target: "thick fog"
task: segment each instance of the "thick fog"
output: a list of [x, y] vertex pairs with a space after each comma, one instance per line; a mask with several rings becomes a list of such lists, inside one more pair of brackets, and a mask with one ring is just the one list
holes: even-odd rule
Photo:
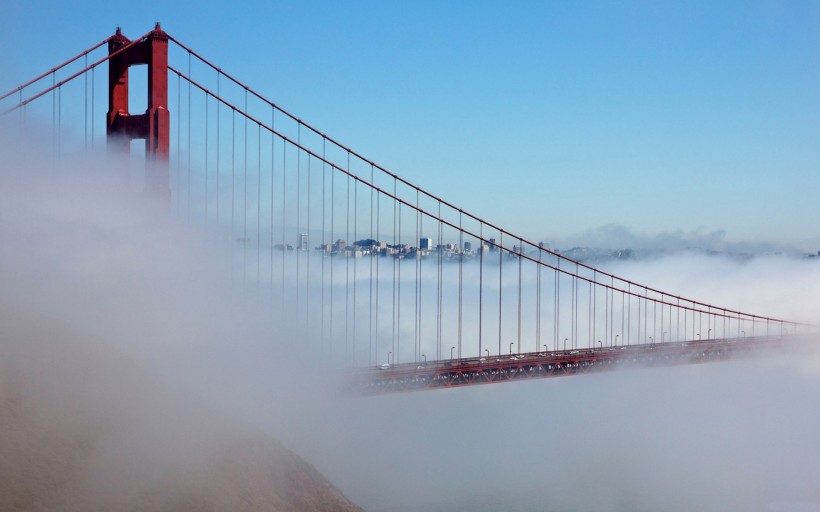
[[[248, 431], [271, 433], [321, 471], [350, 498], [369, 511], [475, 510], [774, 511], [820, 510], [820, 409], [820, 366], [817, 352], [805, 349], [780, 356], [706, 365], [636, 370], [450, 390], [364, 397], [341, 393], [335, 370], [301, 347], [318, 341], [299, 339], [299, 330], [271, 311], [267, 289], [232, 277], [230, 245], [205, 228], [172, 218], [163, 204], [143, 195], [114, 159], [39, 159], [33, 142], [17, 139], [0, 147], [0, 404], [17, 403], [31, 428], [0, 437], [0, 479], [9, 482], [21, 475], [35, 480], [47, 453], [66, 449], [64, 442], [88, 444], [94, 453], [82, 467], [51, 468], [44, 508], [81, 510], [95, 507], [113, 509], [146, 492], [169, 493], [207, 483], [212, 453]], [[800, 321], [820, 321], [820, 260], [773, 255], [744, 261], [716, 256], [676, 254], [647, 261], [609, 263], [607, 270], [693, 298]]]

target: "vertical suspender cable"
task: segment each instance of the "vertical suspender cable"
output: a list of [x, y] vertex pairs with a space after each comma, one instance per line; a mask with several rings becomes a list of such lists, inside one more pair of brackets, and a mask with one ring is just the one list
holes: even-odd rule
[[626, 337], [628, 342], [629, 345], [632, 339], [631, 336], [631, 296], [632, 298], [631, 289], [631, 283], [628, 283], [628, 291], [629, 293], [627, 299], [627, 333]]
[[236, 112], [233, 108], [231, 111], [231, 120], [232, 124], [231, 133], [231, 228], [230, 232], [231, 236], [231, 241], [233, 244], [233, 240], [235, 231], [235, 168], [236, 146], [235, 142], [236, 134], [235, 120]]
[[458, 327], [457, 334], [458, 358], [462, 359], [462, 332], [463, 318], [462, 314], [463, 310], [462, 304], [463, 300], [463, 262], [464, 244], [463, 235], [464, 233], [462, 225], [463, 219], [463, 214], [461, 210], [459, 210], [459, 236], [458, 259], [458, 263], [459, 267], [458, 272]]
[[333, 329], [334, 319], [334, 299], [333, 301], [335, 283], [334, 282], [334, 276], [335, 258], [338, 257], [334, 240], [335, 214], [335, 179], [336, 171], [331, 167], [330, 171], [331, 181], [330, 187], [331, 191], [330, 228], [330, 243], [333, 244], [331, 248], [330, 273], [330, 281], [329, 286], [330, 290], [329, 303], [329, 354], [332, 355], [333, 345], [335, 334]]
[[518, 286], [517, 309], [517, 352], [521, 354], [521, 341], [522, 319], [522, 275], [523, 253], [523, 240], [519, 237], [518, 258]]
[[244, 127], [243, 146], [244, 150], [243, 161], [243, 203], [242, 207], [243, 221], [242, 249], [243, 253], [243, 282], [247, 282], [247, 252], [248, 238], [247, 234], [248, 198], [248, 181], [247, 177], [248, 171], [248, 120], [247, 87], [244, 92], [244, 113], [243, 111]]
[[373, 202], [374, 192], [374, 167], [371, 163], [370, 186], [370, 226], [369, 237], [370, 241], [369, 262], [369, 293], [368, 316], [368, 365], [374, 365], [373, 352], [373, 260], [374, 256], [373, 252], [376, 248], [373, 236], [374, 236], [373, 224], [374, 220]]
[[[181, 75], [177, 74], [177, 109], [178, 115], [176, 116], [177, 132], [177, 165], [175, 174], [176, 176], [176, 185], [177, 197], [181, 199], [181, 170], [182, 172], [181, 159], [182, 151], [180, 147], [182, 139], [181, 134], [182, 114], [181, 91]], [[176, 204], [176, 208], [178, 215], [180, 212], [181, 204], [181, 200], [177, 200]]]
[[[326, 162], [326, 138], [322, 137], [322, 214], [321, 241], [322, 247], [327, 247], [326, 230], [326, 171], [327, 167]], [[324, 351], [325, 315], [325, 261], [330, 253], [328, 250], [323, 249], [322, 253], [321, 272], [321, 308], [320, 315], [321, 319], [320, 340], [320, 350]]]
[[616, 292], [614, 284], [614, 278], [610, 275], [610, 284], [608, 289], [609, 295], [609, 308], [610, 336], [614, 347], [618, 345], [619, 338], [621, 337], [620, 332], [616, 334], [617, 326], [615, 308], [616, 310]]
[[221, 131], [220, 116], [221, 107], [220, 84], [220, 73], [217, 72], [217, 89], [216, 114], [216, 191], [216, 226], [219, 227], [220, 219], [220, 174], [221, 164], [220, 159], [221, 155], [220, 148]]
[[559, 271], [561, 259], [559, 256], [556, 260], [556, 267], [554, 273], [554, 346], [554, 350], [558, 351], [558, 343], [560, 336], [560, 273]]
[[499, 237], [499, 243], [497, 247], [499, 254], [499, 275], [498, 316], [498, 355], [501, 356], [502, 332], [502, 294], [503, 290], [502, 279], [503, 255], [503, 232], [500, 232]]
[[204, 158], [205, 198], [204, 204], [205, 212], [205, 221], [208, 222], [209, 207], [208, 209], [209, 189], [209, 161], [208, 157], [209, 145], [209, 115], [208, 110], [209, 98], [209, 94], [204, 94], [204, 103], [205, 121], [204, 126], [205, 130], [204, 145]]
[[56, 94], [57, 92], [55, 88], [56, 84], [56, 75], [54, 71], [50, 74], [52, 74], [52, 116], [52, 147], [51, 149], [53, 158], [56, 154], [56, 123], [57, 125], [56, 116], [56, 100], [57, 102]]
[[478, 320], [478, 330], [479, 358], [481, 358], [483, 351], [482, 329], [483, 313], [483, 259], [485, 243], [484, 244], [483, 229], [483, 222], [480, 221], [479, 226], [479, 274], [479, 297]]
[[58, 95], [58, 103], [57, 110], [58, 114], [57, 131], [57, 152], [58, 158], [61, 157], [61, 142], [62, 144], [61, 135], [61, 119], [62, 115], [61, 108], [61, 99], [62, 87], [60, 86], [57, 91]]
[[573, 343], [573, 347], [577, 349], [579, 344], [578, 335], [578, 325], [580, 313], [578, 304], [580, 291], [580, 287], [579, 280], [577, 276], [578, 272], [578, 265], [576, 262], [576, 273], [573, 277], [574, 298], [573, 301], [573, 318], [574, 316], [573, 325], [574, 336]]
[[414, 361], [418, 361], [420, 357], [420, 345], [419, 332], [420, 320], [419, 303], [420, 299], [419, 294], [420, 264], [421, 260], [420, 247], [420, 222], [419, 199], [419, 191], [417, 187], [416, 192], [416, 200], [415, 209], [416, 221], [415, 238], [416, 250], [414, 251], [415, 283], [414, 297], [415, 305], [414, 328]]
[[[676, 325], [676, 332], [675, 341], [680, 341], [680, 314], [681, 310], [680, 303], [680, 297], [677, 297], [677, 305], [676, 310], [677, 314]], [[738, 331], [740, 328], [739, 323], [740, 319], [738, 315]]]
[[[397, 300], [396, 293], [396, 279], [398, 259], [398, 254], [393, 254], [393, 268], [392, 291], [392, 319], [391, 332], [392, 344], [393, 362], [397, 361], [396, 340], [396, 304]], [[394, 176], [393, 200], [393, 247], [397, 249], [397, 201], [395, 198], [397, 195], [397, 181]]]
[[345, 364], [349, 364], [349, 297], [350, 293], [349, 260], [348, 256], [352, 252], [347, 250], [347, 245], [352, 245], [350, 242], [350, 193], [350, 153], [348, 150], [347, 155], [347, 165], [346, 186], [345, 221], [346, 229], [345, 234], [346, 240], [345, 255]]
[[396, 278], [397, 282], [396, 293], [397, 300], [396, 319], [396, 351], [394, 355], [394, 361], [399, 364], [400, 360], [400, 350], [401, 332], [400, 328], [401, 324], [401, 268], [404, 254], [404, 249], [401, 243], [402, 215], [402, 203], [398, 203], [398, 229], [397, 233], [398, 237], [398, 244], [400, 252], [399, 256], [396, 260], [396, 264], [397, 274]]
[[[379, 254], [376, 259], [375, 305], [375, 315], [374, 326], [375, 336], [374, 359], [378, 363], [379, 335], [379, 288], [380, 264], [381, 254]], [[376, 233], [375, 240], [380, 241], [380, 199], [381, 195], [377, 192], [376, 197]], [[379, 242], [379, 246], [381, 249], [381, 243]]]
[[282, 218], [281, 243], [282, 247], [281, 270], [281, 281], [280, 286], [281, 290], [280, 297], [282, 320], [284, 323], [285, 317], [285, 278], [286, 256], [286, 248], [287, 250], [286, 239], [286, 196], [287, 156], [287, 143], [283, 137], [282, 158]]
[[535, 352], [539, 352], [541, 347], [541, 277], [542, 267], [541, 262], [543, 251], [540, 243], [538, 249], [538, 262], [536, 268], [536, 335]]
[[653, 334], [652, 338], [653, 340], [653, 344], [657, 339], [657, 299], [653, 300]]
[[[353, 305], [352, 340], [352, 347], [351, 347], [353, 363], [355, 364], [356, 360], [357, 319], [357, 277], [358, 247], [355, 253], [354, 251], [353, 266]], [[354, 244], [358, 239], [357, 221], [358, 205], [358, 179], [353, 184], [354, 189], [353, 230], [353, 236]]]
[[270, 297], [271, 302], [273, 305], [274, 287], [274, 223], [275, 184], [275, 108], [271, 107], [271, 157], [270, 204], [269, 248], [270, 256], [269, 267]]
[[[665, 305], [661, 304], [661, 329], [660, 329], [662, 333], [664, 332], [664, 311]], [[665, 294], [661, 293], [660, 298], [661, 303], [664, 301], [664, 295]], [[663, 333], [660, 340], [664, 341], [663, 337]]]
[[648, 341], [648, 304], [649, 300], [648, 295], [648, 288], [645, 287], [644, 298], [644, 342]]
[[524, 260], [524, 242], [520, 237], [518, 240], [518, 353], [521, 354], [521, 270]]
[[256, 272], [257, 286], [261, 285], [261, 204], [262, 182], [261, 174], [262, 158], [261, 147], [262, 129], [262, 125], [258, 123], [257, 158], [257, 235], [256, 239], [257, 257], [257, 265]]
[[624, 338], [625, 336], [625, 295], [622, 291], [621, 294], [622, 298], [621, 311], [621, 334], [622, 344], [629, 344], [624, 342], [628, 341]]
[[593, 331], [593, 306], [592, 302], [593, 294], [593, 283], [588, 281], [588, 323], [587, 330], [589, 346], [588, 348], [593, 349], [595, 348], [595, 343]]
[[[422, 319], [421, 314], [423, 306], [423, 260], [419, 257], [418, 264], [419, 271], [418, 282], [419, 312], [417, 320], [418, 325], [417, 330], [419, 338], [419, 352], [421, 353], [423, 340], [422, 329]], [[419, 210], [419, 223], [418, 238], [421, 238], [423, 231], [423, 221], [424, 217], [422, 212]], [[419, 206], [419, 202], [418, 188], [417, 191], [417, 207]]]
[[301, 140], [301, 123], [297, 123], [297, 141], [296, 152], [297, 158], [296, 162], [297, 166], [296, 175], [296, 214], [295, 218], [296, 224], [296, 250], [294, 251], [296, 261], [295, 284], [295, 304], [294, 319], [298, 325], [299, 321], [300, 297], [300, 256], [301, 248], [299, 243], [299, 239], [301, 231], [300, 219], [301, 209]]
[[[306, 234], [306, 257], [305, 310], [305, 334], [309, 341], [310, 297], [310, 277], [311, 273], [310, 260], [311, 251], [310, 244], [311, 216], [311, 156], [307, 154], [307, 214], [305, 234]], [[300, 246], [301, 244], [301, 233], [300, 236]]]
[[610, 288], [606, 286], [605, 290], [605, 337], [608, 344], [611, 345], [612, 343], [612, 338], [610, 328], [610, 306], [609, 304]]
[[92, 149], [94, 148], [95, 128], [95, 72], [95, 68], [92, 68], [91, 71], [92, 76], [91, 81], [91, 145]]
[[[88, 147], [88, 74], [87, 72], [83, 74], [84, 82], [84, 144], [84, 148], [87, 149]], [[87, 53], [84, 57], [84, 67], [87, 68], [88, 57]]]
[[590, 285], [592, 288], [592, 331], [591, 342], [594, 346], [597, 341], [597, 291], [598, 287], [597, 280], [597, 271], [593, 270], [593, 274], [592, 281]]
[[442, 356], [442, 297], [443, 285], [442, 280], [443, 276], [442, 272], [443, 256], [443, 226], [441, 212], [441, 202], [439, 199], [438, 204], [438, 211], [437, 215], [439, 220], [438, 227], [437, 242], [437, 259], [438, 263], [437, 268], [437, 324], [436, 328], [437, 352], [437, 359], [441, 360]]
[[188, 124], [187, 129], [188, 133], [188, 137], [187, 173], [186, 184], [187, 188], [187, 220], [190, 220], [191, 207], [190, 203], [191, 197], [191, 130], [192, 130], [191, 123], [191, 80], [192, 76], [191, 69], [191, 55], [189, 51], [188, 56], [188, 90], [187, 94], [188, 106], [187, 110], [188, 118]]

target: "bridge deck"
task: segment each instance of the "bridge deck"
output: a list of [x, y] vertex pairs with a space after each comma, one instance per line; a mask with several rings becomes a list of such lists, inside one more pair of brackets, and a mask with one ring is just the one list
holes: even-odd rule
[[789, 336], [778, 337], [754, 337], [673, 342], [573, 350], [564, 350], [497, 357], [436, 361], [425, 363], [410, 363], [369, 368], [357, 374], [354, 380], [354, 389], [366, 394], [446, 388], [538, 378], [567, 376], [630, 366], [663, 366], [721, 361], [762, 348], [778, 349]]

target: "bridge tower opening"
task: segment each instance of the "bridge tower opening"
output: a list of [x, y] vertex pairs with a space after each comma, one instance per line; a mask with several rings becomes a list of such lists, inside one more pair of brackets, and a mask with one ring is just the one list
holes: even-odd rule
[[[168, 108], [168, 36], [157, 23], [154, 30], [141, 41], [134, 44], [117, 29], [115, 34], [108, 42], [109, 55], [115, 54], [109, 60], [109, 108], [106, 118], [106, 129], [109, 148], [124, 153], [130, 152], [131, 140], [145, 139], [146, 189], [164, 199], [170, 200], [169, 168], [170, 136], [170, 116]], [[147, 65], [147, 108], [144, 114], [130, 114], [129, 109], [128, 82], [128, 69], [134, 65]]]

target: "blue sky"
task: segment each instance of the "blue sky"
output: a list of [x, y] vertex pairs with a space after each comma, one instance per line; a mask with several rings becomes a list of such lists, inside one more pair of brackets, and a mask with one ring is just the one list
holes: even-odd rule
[[161, 21], [164, 29], [295, 114], [391, 170], [470, 211], [533, 239], [558, 240], [614, 223], [649, 236], [667, 232], [704, 233], [726, 230], [726, 239], [794, 244], [820, 250], [820, 7], [818, 2], [364, 2], [142, 2], [132, 3], [5, 0], [0, 18], [0, 89], [7, 90], [111, 34], [117, 25], [134, 38]]

